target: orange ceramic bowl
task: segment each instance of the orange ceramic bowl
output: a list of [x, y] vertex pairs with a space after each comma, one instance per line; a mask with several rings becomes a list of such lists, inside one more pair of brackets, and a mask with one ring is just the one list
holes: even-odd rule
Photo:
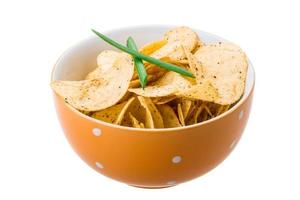
[[[215, 167], [225, 159], [238, 142], [246, 125], [252, 101], [254, 85], [254, 71], [250, 62], [249, 67], [245, 92], [241, 100], [230, 110], [217, 117], [201, 123], [185, 127], [164, 129], [142, 129], [119, 126], [96, 120], [85, 115], [66, 104], [61, 98], [54, 94], [54, 99], [60, 123], [69, 142], [78, 155], [90, 166], [102, 174], [111, 178], [134, 186], [152, 188], [168, 187], [199, 177]], [[96, 58], [100, 51], [106, 49], [113, 49], [94, 35], [69, 49], [58, 60], [53, 71], [52, 80], [80, 80], [96, 66]], [[158, 39], [172, 26], [144, 26], [126, 28], [105, 32], [108, 36], [125, 43], [127, 36], [133, 36], [139, 45]], [[205, 42], [225, 41], [224, 39], [208, 33], [197, 31], [201, 39]]]

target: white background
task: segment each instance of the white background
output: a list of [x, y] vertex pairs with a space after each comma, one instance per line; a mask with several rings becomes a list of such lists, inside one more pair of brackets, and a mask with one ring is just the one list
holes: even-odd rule
[[[107, 0], [87, 1], [65, 1], [61, 0], [41, 1], [28, 0], [24, 1], [9, 0], [0, 2], [0, 107], [0, 199], [133, 199], [231, 199], [300, 199], [300, 127], [300, 97], [300, 32], [299, 27], [300, 11], [296, 1], [235, 1], [231, 0], [219, 1], [160, 0], [144, 1]], [[68, 47], [91, 34], [90, 28], [95, 28], [101, 31], [138, 24], [172, 24], [185, 25], [219, 35], [240, 45], [246, 52], [252, 61], [256, 71], [257, 79], [252, 113], [242, 139], [232, 154], [217, 168], [200, 178], [168, 189], [152, 190], [139, 189], [108, 179], [89, 168], [72, 150], [66, 140], [56, 118], [49, 84], [52, 67], [58, 57]]]

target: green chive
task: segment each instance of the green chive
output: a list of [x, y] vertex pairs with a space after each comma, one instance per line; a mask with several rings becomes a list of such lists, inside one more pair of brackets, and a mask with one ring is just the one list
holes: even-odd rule
[[194, 78], [194, 75], [190, 72], [178, 66], [174, 65], [170, 63], [164, 62], [160, 60], [150, 57], [133, 50], [126, 47], [121, 44], [118, 43], [106, 36], [92, 29], [93, 32], [102, 39], [106, 42], [119, 49], [125, 52], [148, 62], [156, 65], [162, 68], [164, 68], [168, 70], [176, 72], [185, 76], [191, 77]]
[[[142, 60], [140, 58], [133, 56], [135, 67], [138, 73], [139, 78], [142, 88], [143, 88], [143, 90], [147, 83], [147, 73], [144, 65]], [[128, 37], [127, 42], [127, 47], [132, 50], [137, 51], [138, 51], [137, 47], [132, 37]]]

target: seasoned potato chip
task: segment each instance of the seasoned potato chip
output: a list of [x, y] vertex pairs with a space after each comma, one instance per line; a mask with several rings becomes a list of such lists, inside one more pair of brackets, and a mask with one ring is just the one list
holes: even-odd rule
[[191, 29], [183, 26], [181, 27], [174, 28], [165, 33], [164, 38], [166, 40], [170, 43], [180, 41], [182, 45], [190, 51], [191, 51], [195, 48], [198, 43], [199, 39], [196, 33]]
[[204, 43], [200, 40], [199, 39], [196, 46], [191, 52], [193, 55], [198, 49], [204, 45]]
[[208, 106], [205, 104], [204, 103], [204, 108], [209, 115], [210, 116], [212, 117], [213, 115], [210, 110]]
[[201, 84], [194, 85], [187, 89], [179, 91], [176, 95], [179, 96], [191, 99], [194, 99], [199, 100], [213, 102], [220, 97], [218, 97], [218, 92], [208, 80], [206, 80]]
[[129, 107], [135, 99], [135, 97], [130, 98], [127, 102], [126, 102], [124, 106], [119, 113], [119, 114], [115, 122], [114, 123], [118, 125], [121, 125], [123, 119], [125, 115], [125, 114], [127, 111]]
[[118, 103], [121, 98], [125, 95], [129, 86], [130, 81], [133, 74], [134, 68], [131, 56], [127, 54], [119, 54], [119, 56], [113, 67], [106, 71], [101, 78], [97, 79], [78, 81], [53, 81], [51, 84], [53, 90], [67, 102], [74, 107], [80, 110], [87, 111], [95, 111], [107, 108]]
[[[166, 70], [157, 66], [153, 64], [150, 64], [146, 66], [146, 71], [148, 75], [154, 75], [152, 76], [159, 74], [163, 75], [166, 71]], [[138, 80], [139, 77], [138, 76], [137, 70], [136, 72], [135, 70], [132, 80]]]
[[181, 102], [183, 115], [183, 118], [186, 119], [186, 118], [188, 115], [188, 114], [190, 111], [192, 105], [192, 101], [188, 99], [182, 98]]
[[141, 96], [150, 97], [164, 97], [168, 96], [173, 95], [179, 91], [184, 90], [190, 88], [194, 84], [192, 80], [186, 78], [175, 72], [170, 71], [165, 74], [165, 75], [155, 82], [150, 86], [145, 87], [144, 89], [140, 88], [137, 88], [129, 89], [129, 91]]
[[177, 112], [179, 120], [181, 124], [181, 125], [185, 126], [185, 121], [182, 109], [181, 103], [180, 102], [177, 106]]
[[190, 71], [193, 73], [196, 79], [196, 82], [199, 84], [203, 81], [204, 77], [204, 73], [203, 68], [201, 64], [193, 54], [184, 47], [182, 47], [184, 50], [186, 56], [188, 60], [189, 66]]
[[138, 101], [139, 99], [140, 103], [146, 110], [145, 127], [148, 128], [164, 128], [163, 120], [161, 115], [157, 108], [156, 107], [153, 103], [150, 98], [139, 96], [138, 97]]
[[197, 107], [195, 110], [195, 111], [193, 115], [191, 124], [196, 124], [198, 122], [198, 118], [201, 113], [204, 109], [205, 104], [203, 103], [202, 102], [201, 106]]
[[214, 87], [218, 90], [219, 98], [215, 99], [214, 102], [223, 105], [229, 105], [234, 103], [239, 100], [244, 92], [245, 84], [247, 69], [248, 65], [246, 56], [239, 47], [233, 44], [229, 43], [218, 43], [202, 46], [195, 54], [195, 56], [202, 65], [204, 71], [204, 75], [205, 79], [209, 79]]
[[148, 97], [163, 97], [171, 95], [175, 93], [176, 93], [177, 90], [175, 86], [171, 85], [163, 85], [161, 86], [150, 86], [143, 88], [145, 89], [139, 88], [137, 88], [129, 89], [129, 91], [141, 96]]
[[141, 122], [139, 122], [129, 111], [129, 116], [131, 120], [132, 126], [132, 127], [139, 128], [144, 128], [144, 124]]
[[155, 41], [148, 44], [147, 44], [140, 49], [139, 52], [145, 55], [149, 55], [156, 51], [166, 44], [167, 44], [167, 40], [163, 39], [164, 40]]
[[217, 116], [227, 111], [230, 107], [230, 105], [220, 105], [218, 108], [217, 113], [216, 111], [216, 116]]
[[124, 118], [122, 122], [122, 125], [127, 126], [132, 126], [132, 121], [130, 115], [129, 117], [129, 112], [141, 123], [145, 123], [146, 109], [143, 107], [138, 99], [139, 98], [135, 98], [134, 100], [129, 106], [127, 110], [129, 111], [125, 113]]
[[113, 67], [120, 54], [121, 53], [111, 50], [105, 50], [100, 53], [97, 58], [97, 63], [98, 67], [87, 75], [85, 79], [87, 80], [92, 79], [97, 79], [102, 77], [103, 73]]
[[172, 29], [164, 34], [164, 39], [168, 41], [168, 43], [150, 55], [153, 57], [159, 59], [165, 57], [169, 57], [173, 60], [181, 60], [185, 59], [185, 54], [182, 48], [182, 46], [183, 46], [190, 51], [192, 51], [196, 46], [198, 42], [198, 37], [196, 33], [194, 31], [187, 27], [180, 27]]
[[127, 101], [132, 97], [132, 93], [131, 93], [127, 91], [125, 95], [122, 97], [118, 103], [123, 103], [121, 102]]
[[[162, 77], [165, 73], [165, 71], [161, 71], [155, 74], [152, 74], [148, 75], [147, 79], [148, 83], [151, 83], [157, 80]], [[138, 79], [134, 80], [133, 79], [130, 83], [129, 89], [130, 88], [136, 88], [140, 86], [140, 80]]]
[[166, 128], [179, 127], [181, 126], [179, 121], [174, 111], [169, 105], [165, 104], [166, 105], [158, 105], [157, 107], [163, 119], [164, 127]]
[[96, 119], [104, 121], [110, 123], [114, 123], [122, 109], [125, 106], [126, 102], [122, 102], [124, 103], [117, 104], [110, 107], [96, 112], [90, 116]]
[[157, 97], [151, 98], [152, 102], [156, 104], [157, 105], [165, 104], [177, 98], [175, 97], [177, 96], [168, 96], [164, 97]]

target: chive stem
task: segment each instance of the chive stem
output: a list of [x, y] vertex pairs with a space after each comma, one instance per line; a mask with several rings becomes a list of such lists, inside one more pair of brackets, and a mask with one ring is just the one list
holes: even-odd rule
[[[133, 56], [133, 60], [134, 60], [135, 67], [137, 71], [142, 88], [144, 89], [147, 84], [147, 73], [144, 65], [142, 60], [139, 58], [135, 56]], [[127, 42], [127, 47], [132, 50], [137, 51], [138, 51], [138, 49], [132, 37], [128, 37]]]

